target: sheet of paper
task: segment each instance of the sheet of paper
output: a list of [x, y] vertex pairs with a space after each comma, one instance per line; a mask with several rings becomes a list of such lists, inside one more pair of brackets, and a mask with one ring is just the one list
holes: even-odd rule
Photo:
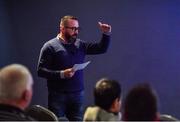
[[88, 62], [87, 62], [80, 64], [74, 64], [73, 68], [74, 70], [75, 71], [84, 69], [90, 62], [89, 60]]

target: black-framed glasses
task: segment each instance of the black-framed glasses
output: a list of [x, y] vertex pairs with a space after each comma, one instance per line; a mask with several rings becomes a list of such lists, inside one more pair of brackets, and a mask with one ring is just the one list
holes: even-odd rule
[[73, 31], [78, 31], [76, 30], [80, 31], [82, 29], [79, 27], [71, 27], [65, 26], [65, 28], [70, 29]]

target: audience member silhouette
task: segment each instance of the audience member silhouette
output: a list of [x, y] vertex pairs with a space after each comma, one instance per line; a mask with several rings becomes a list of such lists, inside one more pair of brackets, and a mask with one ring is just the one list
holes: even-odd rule
[[12, 64], [5, 67], [0, 70], [0, 121], [33, 121], [34, 119], [27, 115], [26, 115], [24, 111], [25, 109], [29, 104], [31, 100], [32, 96], [32, 91], [33, 79], [30, 72], [29, 71], [25, 66], [18, 64]]
[[125, 99], [124, 105], [123, 120], [128, 121], [154, 121], [159, 120], [159, 114], [158, 109], [157, 96], [155, 92], [150, 86], [150, 85], [146, 83], [142, 83], [133, 87], [128, 93]]
[[117, 81], [113, 80], [111, 80], [103, 78], [98, 81], [95, 86], [94, 91], [95, 106], [91, 107], [88, 107], [85, 112], [83, 121], [119, 121], [121, 117], [119, 116], [122, 115], [118, 112], [120, 112], [121, 100], [121, 86]]

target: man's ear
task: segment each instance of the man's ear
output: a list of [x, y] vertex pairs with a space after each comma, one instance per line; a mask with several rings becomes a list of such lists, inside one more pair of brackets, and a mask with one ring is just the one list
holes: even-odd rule
[[29, 90], [25, 90], [22, 95], [20, 102], [21, 106], [24, 108], [26, 108], [29, 104], [31, 100], [32, 96], [32, 92]]
[[25, 90], [22, 95], [22, 100], [27, 101], [29, 100], [29, 91], [27, 90]]
[[60, 32], [64, 32], [65, 28], [64, 26], [60, 26]]
[[111, 106], [111, 109], [109, 109], [113, 112], [115, 112], [115, 113], [120, 111], [121, 104], [121, 100], [118, 98], [116, 98], [113, 102]]

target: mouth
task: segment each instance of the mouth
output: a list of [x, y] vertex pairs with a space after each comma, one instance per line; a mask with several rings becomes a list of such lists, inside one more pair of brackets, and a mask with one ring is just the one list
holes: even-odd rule
[[74, 38], [77, 38], [77, 34], [75, 34], [71, 36]]

